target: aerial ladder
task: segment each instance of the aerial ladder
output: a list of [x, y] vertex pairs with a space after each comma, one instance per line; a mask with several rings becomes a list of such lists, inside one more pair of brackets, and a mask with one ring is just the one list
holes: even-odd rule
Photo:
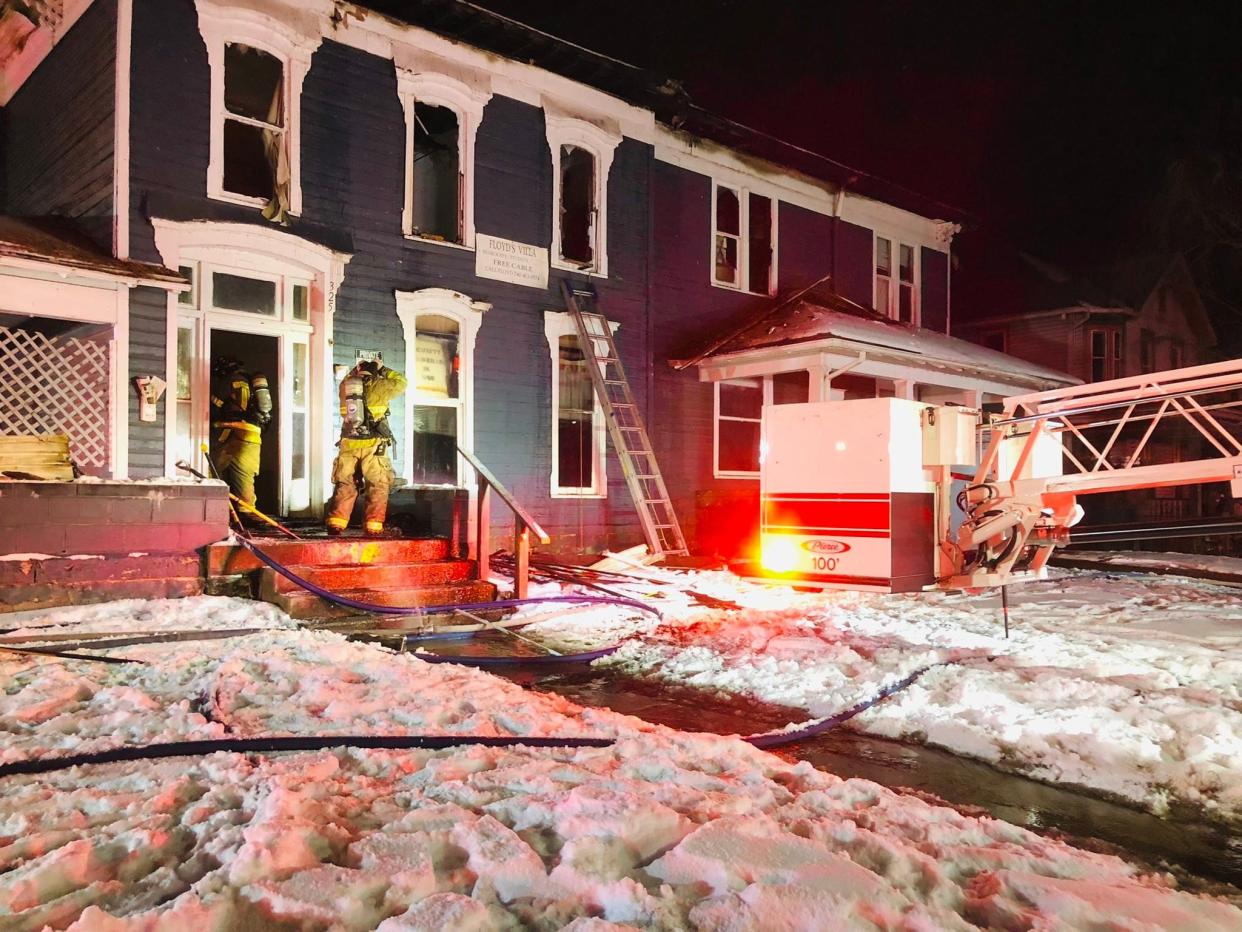
[[760, 561], [765, 575], [803, 585], [910, 593], [933, 588], [978, 589], [1044, 576], [1053, 550], [1066, 544], [1085, 512], [1081, 501], [1100, 493], [1226, 482], [1234, 499], [1242, 496], [1242, 359], [1008, 397], [996, 414], [961, 405], [933, 405], [910, 399], [877, 398], [771, 406], [763, 408], [760, 477]]
[[[943, 542], [955, 571], [945, 584], [953, 589], [1002, 585], [1012, 577], [1041, 577], [1054, 548], [1069, 542], [1071, 528], [1084, 516], [1078, 498], [1098, 493], [1228, 482], [1233, 498], [1242, 498], [1242, 359], [1006, 398], [1002, 413], [979, 424], [987, 445], [970, 485], [957, 495], [965, 515], [954, 538]], [[1199, 453], [1177, 462], [1154, 462], [1151, 455], [1161, 440], [1173, 433], [1199, 438]]]

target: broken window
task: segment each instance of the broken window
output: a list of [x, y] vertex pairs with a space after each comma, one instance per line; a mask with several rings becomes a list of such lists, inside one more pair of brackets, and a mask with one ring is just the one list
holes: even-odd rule
[[772, 199], [751, 193], [749, 197], [748, 208], [748, 261], [749, 279], [747, 285], [749, 291], [765, 294], [770, 294], [772, 255]]
[[717, 184], [714, 197], [715, 226], [713, 248], [714, 261], [713, 280], [716, 284], [762, 294], [771, 294], [774, 282], [772, 267], [774, 232], [773, 202], [771, 198]]
[[562, 145], [560, 151], [560, 255], [562, 259], [586, 267], [594, 266], [596, 208], [595, 197], [596, 175], [595, 156], [590, 152], [577, 146]]
[[284, 65], [273, 55], [235, 42], [225, 46], [223, 137], [223, 188], [227, 193], [267, 201], [266, 215], [271, 219], [282, 220], [288, 208], [290, 179], [284, 96]]
[[715, 278], [717, 283], [736, 286], [740, 286], [740, 266], [739, 262], [741, 237], [741, 203], [737, 192], [724, 186], [716, 186]]
[[414, 131], [411, 204], [411, 234], [456, 243], [463, 242], [463, 184], [461, 158], [461, 125], [458, 114], [450, 108], [415, 102], [414, 108]]
[[597, 492], [596, 464], [599, 457], [597, 419], [594, 391], [579, 338], [575, 335], [561, 335], [558, 342], [557, 379], [557, 463], [556, 482], [557, 490], [563, 492]]

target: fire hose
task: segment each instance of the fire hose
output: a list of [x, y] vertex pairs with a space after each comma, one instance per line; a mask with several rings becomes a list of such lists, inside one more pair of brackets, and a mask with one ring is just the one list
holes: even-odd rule
[[336, 605], [365, 613], [396, 615], [425, 614], [443, 614], [462, 611], [475, 612], [550, 603], [618, 605], [649, 613], [661, 618], [660, 612], [654, 606], [629, 598], [594, 596], [556, 596], [501, 600], [489, 602], [403, 607], [382, 605], [355, 599], [332, 592], [296, 574], [265, 553], [246, 537], [239, 535], [239, 541], [263, 563], [296, 585]]

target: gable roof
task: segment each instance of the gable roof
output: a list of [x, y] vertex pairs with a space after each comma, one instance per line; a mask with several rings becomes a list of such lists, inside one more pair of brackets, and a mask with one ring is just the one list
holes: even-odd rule
[[932, 371], [976, 374], [997, 381], [1043, 389], [1079, 383], [1073, 376], [1004, 354], [955, 337], [894, 321], [835, 292], [823, 282], [805, 291], [761, 308], [723, 340], [714, 336], [696, 351], [669, 363], [678, 369], [764, 349], [832, 341], [848, 343], [853, 350], [891, 352]]

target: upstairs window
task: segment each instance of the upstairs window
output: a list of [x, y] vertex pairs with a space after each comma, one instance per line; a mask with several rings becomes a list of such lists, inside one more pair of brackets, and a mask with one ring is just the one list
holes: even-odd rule
[[875, 251], [874, 308], [882, 315], [891, 319], [918, 326], [917, 253], [913, 246], [900, 243], [888, 238], [877, 236], [875, 240]]
[[1122, 333], [1120, 328], [1100, 328], [1087, 330], [1091, 364], [1091, 382], [1097, 382], [1110, 380], [1122, 377]]
[[409, 198], [410, 235], [459, 244], [464, 242], [464, 202], [465, 182], [462, 163], [462, 122], [456, 112], [448, 107], [416, 102], [413, 108], [414, 118], [410, 193]]
[[1140, 365], [1142, 374], [1149, 374], [1156, 371], [1154, 333], [1149, 329], [1145, 328], [1140, 331]]
[[545, 131], [552, 162], [553, 199], [552, 208], [551, 264], [556, 267], [607, 276], [608, 184], [612, 161], [621, 140], [620, 133], [603, 125], [562, 112], [549, 102], [544, 102]]
[[224, 63], [223, 158], [223, 193], [262, 202], [271, 219], [283, 219], [289, 208], [290, 163], [289, 159], [284, 64], [268, 52], [237, 43], [225, 45]]
[[475, 236], [473, 203], [475, 138], [491, 93], [484, 77], [469, 85], [453, 77], [431, 71], [413, 72], [397, 68], [398, 88], [405, 119], [405, 184], [401, 226], [405, 236], [427, 241], [473, 248]]
[[562, 145], [560, 151], [560, 200], [559, 207], [560, 229], [559, 256], [563, 261], [584, 268], [594, 267], [597, 250], [595, 241], [598, 213], [595, 197], [596, 187], [596, 160], [591, 152], [573, 145]]
[[713, 282], [718, 285], [761, 294], [771, 294], [773, 290], [774, 220], [773, 202], [771, 198], [716, 183], [714, 197]]

